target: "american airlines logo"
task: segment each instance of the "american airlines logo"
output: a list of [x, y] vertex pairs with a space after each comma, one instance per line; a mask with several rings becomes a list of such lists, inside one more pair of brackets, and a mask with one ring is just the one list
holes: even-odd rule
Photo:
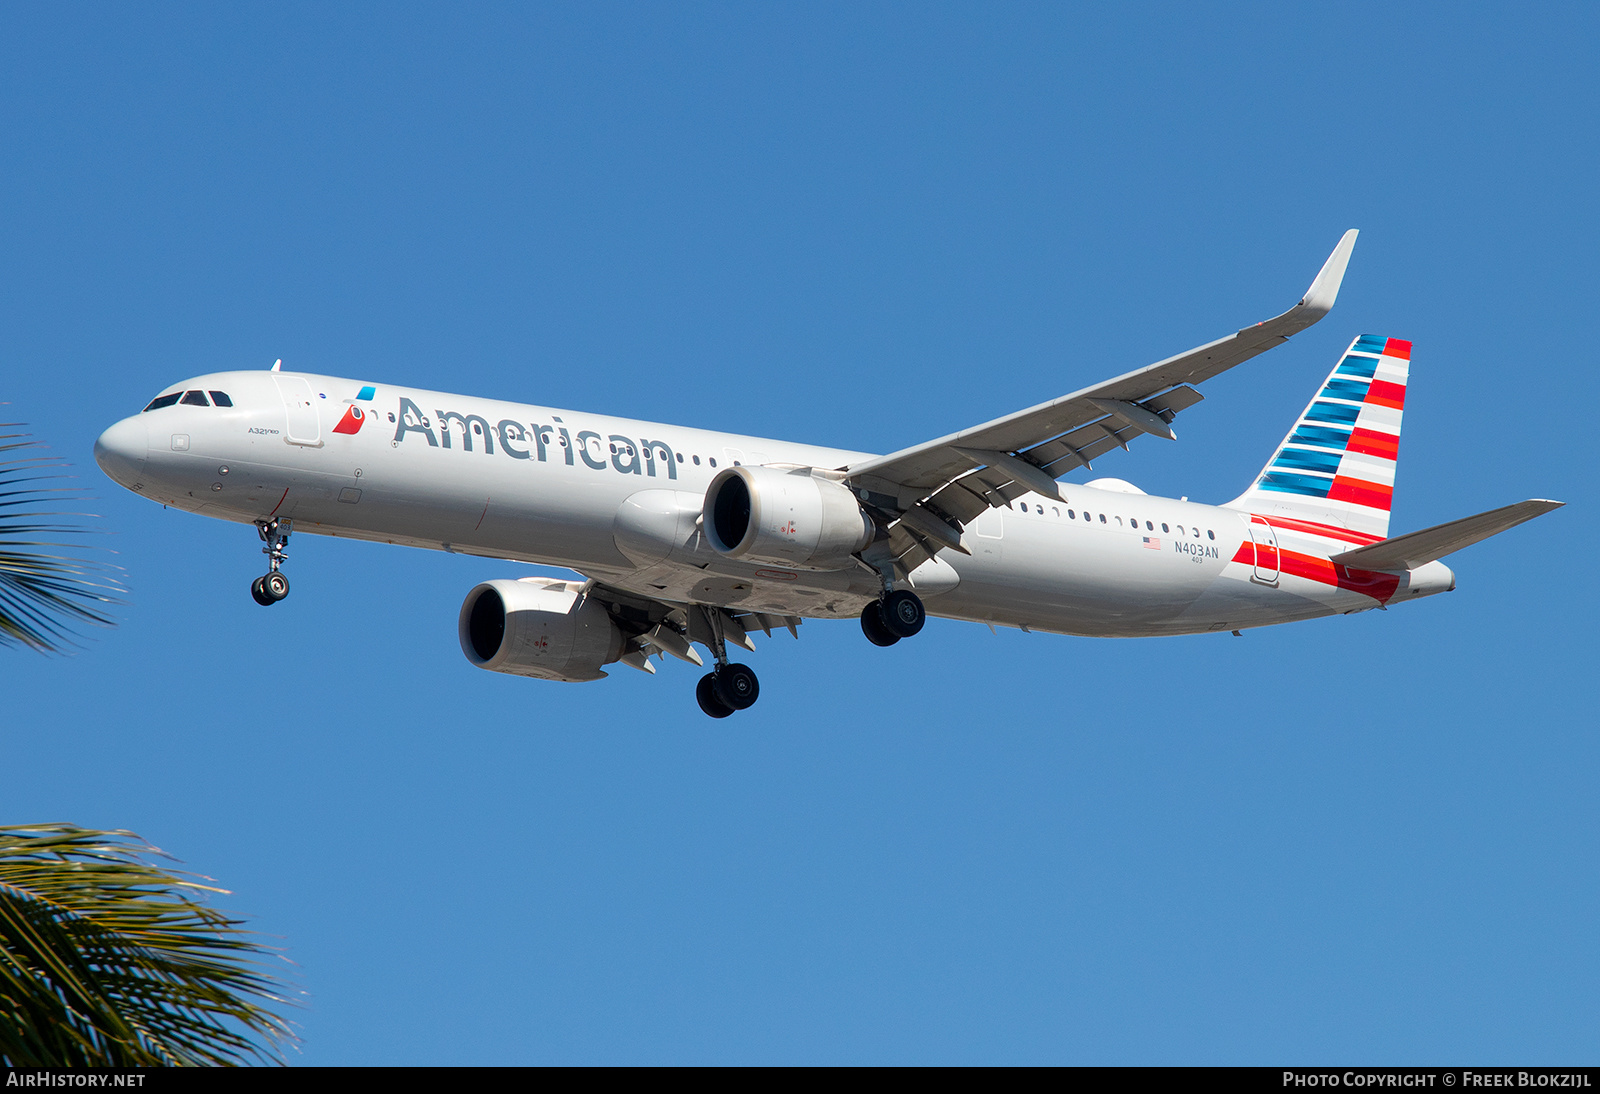
[[366, 413], [359, 407], [352, 404], [347, 409], [344, 415], [332, 431], [335, 433], [352, 435], [358, 433], [365, 421]]
[[427, 416], [413, 400], [401, 396], [396, 416], [397, 428], [391, 443], [396, 446], [413, 434], [419, 434], [430, 447], [451, 450], [458, 439], [463, 451], [495, 456], [497, 439], [501, 453], [513, 459], [547, 462], [557, 459], [572, 467], [580, 460], [594, 470], [612, 469], [620, 473], [657, 477], [657, 463], [664, 465], [667, 479], [677, 479], [676, 468], [681, 459], [665, 441], [583, 430], [574, 433], [555, 416], [550, 424], [526, 423], [507, 418], [493, 424], [482, 415], [435, 409], [433, 416]]

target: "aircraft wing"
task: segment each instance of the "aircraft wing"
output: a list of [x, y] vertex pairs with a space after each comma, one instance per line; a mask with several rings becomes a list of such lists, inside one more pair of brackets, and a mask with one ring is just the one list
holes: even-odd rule
[[1192, 387], [1278, 345], [1323, 318], [1333, 306], [1358, 234], [1354, 228], [1345, 233], [1301, 300], [1283, 314], [1181, 354], [1062, 397], [947, 436], [845, 468], [845, 480], [891, 523], [890, 547], [907, 573], [944, 546], [962, 550], [959, 539], [961, 527], [990, 507], [1004, 506], [1028, 491], [1059, 497], [1056, 479], [1144, 433], [1175, 440], [1170, 424], [1176, 414], [1204, 398]]
[[774, 630], [786, 629], [797, 639], [801, 617], [657, 600], [610, 586], [589, 578], [584, 591], [601, 602], [626, 637], [619, 662], [652, 674], [656, 671], [649, 658], [668, 654], [695, 665], [703, 665], [703, 659], [693, 647], [698, 643], [715, 652], [719, 642], [755, 651], [751, 635], [758, 630], [770, 637]]

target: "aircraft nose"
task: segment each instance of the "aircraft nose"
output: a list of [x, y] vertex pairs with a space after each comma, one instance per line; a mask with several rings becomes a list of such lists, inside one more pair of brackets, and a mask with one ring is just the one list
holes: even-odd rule
[[143, 470], [148, 454], [149, 445], [147, 424], [141, 417], [135, 416], [117, 422], [101, 434], [94, 444], [95, 459], [104, 472], [115, 481], [126, 487], [131, 487]]

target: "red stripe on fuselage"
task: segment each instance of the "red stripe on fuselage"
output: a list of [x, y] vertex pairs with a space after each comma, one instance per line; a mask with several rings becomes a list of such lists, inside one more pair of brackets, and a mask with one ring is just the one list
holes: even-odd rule
[[1355, 428], [1347, 444], [1347, 451], [1393, 460], [1397, 459], [1399, 437], [1373, 430], [1362, 428]]
[[1393, 574], [1351, 569], [1335, 563], [1328, 559], [1287, 551], [1281, 551], [1283, 572], [1363, 594], [1385, 603], [1392, 597], [1399, 584], [1399, 577]]
[[[1393, 574], [1352, 569], [1333, 563], [1330, 559], [1287, 550], [1278, 549], [1278, 567], [1282, 573], [1365, 595], [1386, 604], [1398, 587], [1400, 578]], [[1253, 567], [1256, 563], [1254, 546], [1251, 541], [1242, 543], [1232, 561]], [[1261, 561], [1271, 567], [1270, 548], [1263, 547], [1263, 553], [1269, 555]]]
[[1268, 517], [1253, 515], [1275, 527], [1293, 531], [1298, 531], [1363, 545], [1380, 542], [1386, 537], [1360, 532], [1310, 521], [1288, 518], [1276, 515]]

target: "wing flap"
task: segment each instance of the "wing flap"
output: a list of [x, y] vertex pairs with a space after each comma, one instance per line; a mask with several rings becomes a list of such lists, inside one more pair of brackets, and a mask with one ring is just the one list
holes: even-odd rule
[[1332, 562], [1348, 567], [1380, 571], [1403, 571], [1417, 568], [1563, 506], [1562, 502], [1540, 499], [1530, 499], [1494, 510], [1463, 518], [1333, 555]]

